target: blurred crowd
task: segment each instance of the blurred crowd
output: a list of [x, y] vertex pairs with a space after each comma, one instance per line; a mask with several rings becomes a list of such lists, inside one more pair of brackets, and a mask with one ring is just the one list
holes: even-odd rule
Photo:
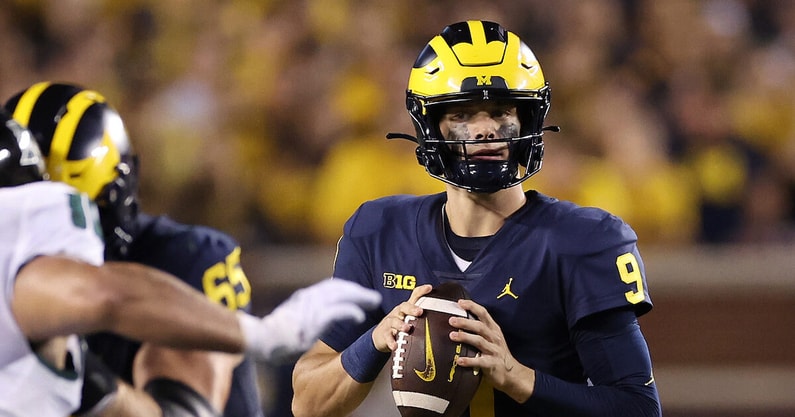
[[141, 161], [141, 198], [145, 211], [168, 214], [178, 220], [215, 226], [239, 238], [242, 243], [325, 244], [336, 242], [346, 218], [365, 200], [396, 193], [430, 193], [444, 190], [441, 183], [428, 177], [417, 163], [411, 142], [385, 140], [386, 132], [414, 132], [404, 107], [406, 82], [413, 61], [426, 42], [447, 24], [468, 19], [492, 20], [519, 34], [535, 52], [552, 89], [552, 107], [547, 123], [561, 125], [561, 133], [547, 133], [544, 169], [523, 186], [584, 205], [600, 206], [622, 217], [637, 230], [641, 244], [670, 245], [694, 243], [718, 244], [793, 240], [795, 228], [795, 2], [787, 0], [413, 0], [393, 1], [357, 0], [0, 0], [0, 94], [3, 100], [38, 80], [75, 82], [100, 91], [122, 113]]

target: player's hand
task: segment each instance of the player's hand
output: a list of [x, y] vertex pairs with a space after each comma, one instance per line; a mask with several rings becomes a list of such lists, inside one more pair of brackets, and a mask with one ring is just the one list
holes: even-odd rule
[[365, 319], [365, 312], [376, 308], [381, 303], [381, 295], [374, 290], [365, 288], [355, 283], [340, 279], [327, 279], [318, 283], [296, 291], [268, 315], [258, 320], [253, 326], [250, 320], [240, 319], [247, 341], [248, 350], [253, 352], [258, 359], [273, 362], [285, 362], [296, 358], [311, 347], [318, 338], [334, 323], [338, 321], [351, 320], [361, 324]]
[[405, 323], [404, 319], [408, 315], [416, 317], [420, 316], [423, 310], [415, 304], [420, 297], [429, 293], [432, 289], [431, 285], [421, 285], [413, 290], [408, 300], [398, 305], [389, 312], [375, 328], [372, 335], [374, 345], [377, 350], [383, 352], [389, 352], [394, 351], [397, 347], [396, 339], [399, 332], [411, 332], [412, 325]]
[[506, 393], [519, 403], [523, 403], [531, 395], [535, 380], [535, 371], [521, 364], [512, 356], [500, 326], [496, 323], [484, 307], [471, 300], [459, 300], [458, 304], [463, 308], [473, 314], [478, 319], [470, 319], [462, 317], [451, 317], [449, 322], [452, 327], [462, 330], [450, 332], [450, 340], [466, 343], [481, 351], [478, 357], [460, 357], [457, 361], [457, 365], [464, 367], [480, 368], [488, 382], [497, 389]]

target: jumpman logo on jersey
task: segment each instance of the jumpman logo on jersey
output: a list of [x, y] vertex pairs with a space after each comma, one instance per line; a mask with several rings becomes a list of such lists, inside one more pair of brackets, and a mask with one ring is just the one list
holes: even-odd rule
[[514, 294], [511, 290], [511, 284], [513, 280], [512, 276], [504, 287], [502, 291], [497, 297], [498, 300], [504, 296], [508, 295], [514, 298], [514, 299], [518, 299], [518, 296]]

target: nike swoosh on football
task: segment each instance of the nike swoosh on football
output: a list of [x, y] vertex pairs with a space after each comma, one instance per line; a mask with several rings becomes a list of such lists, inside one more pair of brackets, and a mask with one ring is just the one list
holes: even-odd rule
[[427, 318], [425, 318], [425, 346], [426, 366], [424, 370], [420, 371], [416, 369], [414, 371], [421, 380], [428, 382], [434, 381], [436, 374], [436, 369], [430, 333], [430, 329]]

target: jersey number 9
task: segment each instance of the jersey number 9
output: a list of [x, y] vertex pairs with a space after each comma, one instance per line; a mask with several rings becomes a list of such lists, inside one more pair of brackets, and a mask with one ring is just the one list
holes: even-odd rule
[[632, 304], [637, 304], [645, 299], [645, 293], [643, 283], [643, 276], [638, 264], [637, 260], [633, 253], [629, 252], [618, 256], [616, 263], [622, 281], [627, 284], [634, 285], [635, 289], [626, 292], [625, 296], [628, 302]]

